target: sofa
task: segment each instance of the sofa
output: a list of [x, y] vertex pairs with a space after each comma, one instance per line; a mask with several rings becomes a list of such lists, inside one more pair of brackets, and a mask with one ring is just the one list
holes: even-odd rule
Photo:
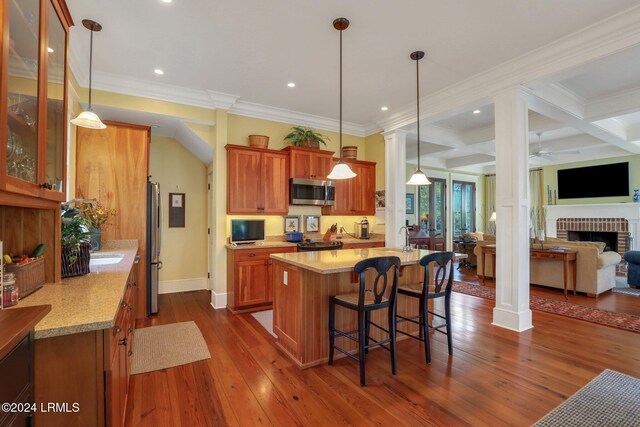
[[[621, 262], [621, 256], [615, 252], [603, 252], [605, 244], [601, 242], [570, 241], [554, 238], [548, 238], [544, 243], [545, 249], [554, 246], [567, 247], [577, 251], [577, 282], [576, 291], [595, 297], [615, 287], [616, 267]], [[530, 266], [530, 283], [560, 289], [564, 289], [564, 274], [562, 261], [550, 261], [531, 259]], [[474, 251], [478, 259], [477, 275], [482, 278], [485, 274], [481, 259], [481, 248], [486, 245], [495, 243], [495, 237], [485, 235], [483, 240], [478, 240]], [[487, 277], [494, 277], [491, 255], [486, 255], [485, 260], [487, 272]], [[567, 289], [573, 290], [573, 278], [570, 273]], [[540, 249], [542, 245], [534, 242], [534, 248]]]

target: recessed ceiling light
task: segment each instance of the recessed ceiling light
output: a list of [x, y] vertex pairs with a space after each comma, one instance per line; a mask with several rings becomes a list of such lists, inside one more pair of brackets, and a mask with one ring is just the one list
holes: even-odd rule
[[172, 3], [173, 0], [161, 0], [162, 2], [167, 3]]
[[482, 111], [477, 109], [473, 111], [473, 114], [477, 114], [482, 113], [480, 112]]
[[387, 111], [389, 108], [386, 106], [382, 106], [381, 109], [383, 111]]
[[165, 72], [161, 69], [155, 69], [154, 72], [159, 75], [163, 75], [164, 73]]
[[54, 51], [55, 50], [50, 47], [47, 48], [47, 49], [49, 53], [53, 53]]
[[292, 88], [296, 86], [296, 84], [294, 82], [290, 82], [286, 85], [291, 88]]

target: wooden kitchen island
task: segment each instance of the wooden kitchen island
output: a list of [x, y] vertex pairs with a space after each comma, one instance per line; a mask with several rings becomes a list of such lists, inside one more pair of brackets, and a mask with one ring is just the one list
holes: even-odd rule
[[[399, 284], [412, 284], [417, 285], [422, 281], [424, 270], [419, 264], [420, 258], [434, 251], [420, 250], [405, 253], [396, 248], [370, 248], [327, 251], [272, 254], [273, 264], [273, 330], [277, 336], [276, 345], [301, 369], [327, 363], [329, 351], [328, 319], [329, 313], [329, 297], [337, 294], [357, 292], [359, 277], [353, 273], [353, 268], [357, 262], [369, 258], [384, 256], [396, 256], [400, 258], [402, 266], [399, 279]], [[337, 306], [336, 315], [336, 328], [347, 331], [356, 329], [356, 312]], [[397, 312], [402, 315], [418, 315], [418, 299], [398, 295]], [[387, 317], [383, 309], [372, 313], [372, 321], [383, 326], [387, 326]], [[345, 349], [356, 350], [356, 343], [343, 338], [338, 338], [338, 343]], [[403, 323], [401, 329], [416, 334], [418, 329], [416, 325]], [[381, 332], [372, 326], [370, 335], [377, 339], [382, 337]], [[367, 286], [373, 281], [367, 280]], [[338, 353], [337, 357], [344, 356]]]

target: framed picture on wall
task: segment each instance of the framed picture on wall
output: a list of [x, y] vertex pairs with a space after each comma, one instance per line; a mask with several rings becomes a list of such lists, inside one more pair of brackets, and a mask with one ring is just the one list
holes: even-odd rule
[[310, 232], [318, 232], [319, 230], [319, 217], [314, 215], [305, 215], [304, 218], [305, 232], [309, 233]]
[[406, 200], [405, 204], [406, 214], [414, 214], [415, 212], [415, 194], [411, 193], [406, 193]]
[[285, 216], [284, 219], [284, 232], [286, 233], [295, 232], [299, 232], [301, 231], [300, 222], [300, 216]]
[[185, 227], [185, 207], [186, 193], [169, 193], [169, 222], [168, 226], [171, 228], [176, 227]]

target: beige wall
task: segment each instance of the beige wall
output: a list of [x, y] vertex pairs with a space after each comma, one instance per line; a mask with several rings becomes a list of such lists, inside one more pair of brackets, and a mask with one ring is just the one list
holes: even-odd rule
[[[205, 165], [173, 138], [152, 137], [150, 149], [150, 172], [152, 181], [160, 183], [163, 198], [162, 253], [163, 268], [161, 272], [161, 281], [167, 281], [200, 278], [207, 277], [208, 268], [207, 253], [207, 210], [207, 169]], [[170, 192], [186, 193], [186, 215], [184, 228], [168, 228], [168, 196]]]
[[364, 160], [374, 162], [376, 162], [376, 190], [385, 190], [385, 148], [384, 137], [380, 132], [369, 136], [365, 137], [365, 153]]

